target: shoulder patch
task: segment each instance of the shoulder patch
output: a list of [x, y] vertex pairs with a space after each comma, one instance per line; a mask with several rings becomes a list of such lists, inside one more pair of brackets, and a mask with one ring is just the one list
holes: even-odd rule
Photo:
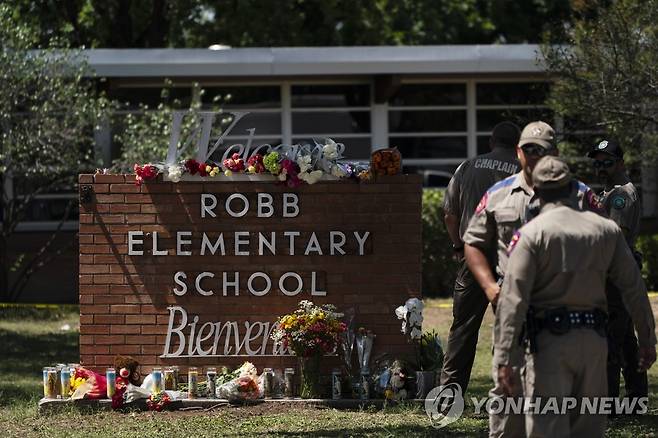
[[491, 193], [496, 191], [502, 188], [510, 185], [514, 183], [516, 176], [516, 174], [514, 174], [500, 181], [499, 181], [490, 187], [487, 191], [487, 193]]
[[485, 192], [478, 204], [475, 211], [475, 214], [479, 214], [481, 212], [486, 208], [488, 199], [488, 192]]
[[520, 239], [521, 235], [520, 231], [516, 230], [513, 235], [508, 245], [507, 252], [509, 256], [513, 250]]
[[625, 208], [626, 204], [626, 198], [621, 195], [617, 195], [611, 200], [611, 204], [614, 209], [621, 210]]
[[585, 193], [587, 203], [590, 210], [597, 213], [605, 213], [605, 208], [599, 197], [590, 189], [586, 185], [587, 189], [586, 194]]

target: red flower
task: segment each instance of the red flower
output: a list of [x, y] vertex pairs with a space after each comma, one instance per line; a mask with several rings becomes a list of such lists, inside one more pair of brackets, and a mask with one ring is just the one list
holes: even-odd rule
[[156, 178], [158, 173], [158, 169], [150, 164], [146, 164], [142, 166], [135, 164], [134, 166], [134, 170], [136, 177], [136, 185], [140, 186], [144, 180], [147, 180]]
[[198, 172], [199, 168], [199, 163], [194, 159], [188, 159], [185, 163], [185, 167], [188, 172], [192, 175], [194, 175]]
[[223, 165], [224, 168], [234, 172], [240, 172], [244, 170], [245, 166], [244, 162], [238, 153], [234, 153], [231, 157], [224, 160]]
[[259, 154], [255, 154], [248, 159], [247, 163], [249, 166], [253, 166], [254, 168], [255, 173], [261, 173], [265, 172], [265, 169], [263, 161], [263, 156]]
[[198, 171], [200, 176], [205, 177], [207, 176], [206, 166], [208, 166], [204, 163], [198, 163]]

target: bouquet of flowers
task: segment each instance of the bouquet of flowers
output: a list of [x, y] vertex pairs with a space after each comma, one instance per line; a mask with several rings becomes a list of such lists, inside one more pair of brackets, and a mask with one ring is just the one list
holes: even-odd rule
[[[194, 159], [183, 160], [176, 163], [162, 162], [156, 164], [134, 165], [137, 185], [141, 185], [144, 180], [153, 179], [161, 172], [166, 174], [168, 179], [173, 182], [179, 182], [184, 174], [197, 175], [204, 177], [216, 177], [223, 168], [225, 176], [230, 176], [234, 173], [247, 174], [251, 175], [268, 173], [289, 187], [297, 187], [303, 184], [314, 184], [324, 177], [335, 178], [356, 178], [362, 181], [369, 180], [372, 176], [368, 164], [348, 164], [339, 162], [343, 157], [345, 146], [330, 139], [325, 139], [321, 144], [314, 140], [314, 144], [281, 145], [274, 147], [268, 146], [267, 151], [264, 155], [257, 153], [248, 156], [249, 152], [240, 153], [236, 152], [228, 156], [229, 151], [225, 152], [225, 158], [221, 163], [207, 162], [200, 162]], [[254, 152], [261, 150], [260, 146]]]
[[245, 164], [243, 159], [241, 158], [239, 153], [233, 153], [231, 157], [224, 160], [222, 164], [225, 169], [225, 175], [230, 176], [234, 172], [241, 172], [245, 170]]
[[329, 304], [318, 306], [307, 300], [299, 302], [298, 308], [294, 312], [280, 317], [275, 324], [271, 337], [277, 344], [301, 357], [307, 357], [332, 353], [336, 350], [339, 340], [339, 335], [346, 330], [346, 324], [340, 320], [344, 315], [335, 311], [335, 306]]
[[82, 367], [76, 367], [74, 373], [71, 377], [71, 387], [73, 388], [72, 399], [101, 399], [106, 397], [107, 387], [107, 382], [106, 377], [95, 372]]
[[363, 327], [360, 327], [356, 336], [356, 341], [357, 351], [359, 358], [359, 363], [361, 373], [368, 371], [368, 366], [373, 346], [375, 335], [371, 330], [367, 330]]
[[418, 367], [422, 369], [422, 363], [420, 355], [420, 346], [419, 344], [422, 337], [422, 327], [423, 317], [422, 313], [424, 305], [422, 301], [417, 298], [409, 298], [403, 306], [399, 306], [395, 311], [396, 315], [402, 322], [402, 326], [401, 330], [403, 334], [407, 335], [414, 344], [416, 352]]
[[160, 392], [154, 393], [151, 393], [146, 402], [149, 410], [153, 410], [159, 412], [163, 410], [171, 401], [171, 399], [168, 394], [164, 391]]
[[412, 341], [416, 341], [420, 339], [422, 334], [422, 327], [423, 317], [422, 313], [424, 305], [423, 305], [422, 301], [417, 298], [409, 298], [403, 306], [399, 306], [395, 311], [396, 315], [402, 321], [402, 333], [408, 335]]
[[247, 161], [248, 166], [247, 171], [251, 174], [257, 174], [266, 172], [265, 166], [263, 160], [263, 156], [259, 154], [255, 154], [250, 157]]
[[228, 381], [217, 386], [216, 395], [219, 398], [231, 400], [253, 400], [263, 397], [263, 391], [258, 381], [258, 376], [256, 367], [251, 362], [246, 362], [232, 374], [230, 373], [222, 374], [222, 376], [232, 375], [237, 376]]
[[300, 394], [302, 398], [319, 398], [322, 392], [319, 385], [320, 361], [323, 355], [334, 352], [338, 345], [340, 336], [346, 329], [346, 324], [340, 320], [344, 315], [336, 312], [333, 305], [324, 305], [318, 306], [307, 300], [299, 302], [298, 308], [294, 312], [280, 317], [275, 324], [271, 337], [276, 345], [293, 352], [300, 358], [300, 369], [301, 379]]
[[146, 164], [142, 166], [135, 164], [134, 166], [134, 170], [136, 177], [136, 185], [140, 186], [144, 182], [142, 181], [148, 180], [155, 179], [159, 173], [158, 168], [151, 164]]

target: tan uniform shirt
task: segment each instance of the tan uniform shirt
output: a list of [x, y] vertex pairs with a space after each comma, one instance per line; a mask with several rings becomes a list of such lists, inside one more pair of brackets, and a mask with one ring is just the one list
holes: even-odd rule
[[[507, 258], [507, 247], [515, 231], [535, 216], [538, 209], [538, 201], [535, 197], [533, 189], [526, 182], [522, 171], [493, 185], [484, 195], [479, 203], [463, 237], [463, 241], [482, 250], [490, 259], [497, 275], [502, 278], [506, 270]], [[600, 206], [596, 197], [590, 188], [577, 180], [572, 191], [571, 201], [573, 205], [585, 210], [599, 210]]]
[[634, 249], [635, 242], [639, 233], [641, 214], [641, 207], [637, 190], [627, 177], [629, 176], [624, 175], [623, 184], [615, 185], [611, 190], [603, 192], [600, 196], [600, 200], [604, 207], [608, 215], [623, 231], [629, 246]]
[[462, 239], [472, 216], [479, 201], [487, 190], [495, 183], [517, 172], [520, 168], [514, 148], [495, 148], [491, 152], [475, 157], [464, 162], [460, 165], [451, 179], [446, 190], [443, 207], [445, 212], [450, 213], [460, 218], [459, 234]]
[[507, 365], [512, 348], [519, 348], [518, 341], [529, 305], [533, 306], [538, 314], [547, 309], [563, 307], [574, 311], [596, 309], [607, 310], [605, 286], [607, 276], [619, 288], [625, 305], [635, 323], [640, 345], [644, 347], [656, 345], [655, 326], [653, 315], [641, 274], [619, 227], [612, 221], [591, 212], [579, 211], [561, 204], [547, 204], [539, 216], [519, 230], [509, 249], [511, 253], [499, 300], [494, 331], [495, 356], [494, 364]]

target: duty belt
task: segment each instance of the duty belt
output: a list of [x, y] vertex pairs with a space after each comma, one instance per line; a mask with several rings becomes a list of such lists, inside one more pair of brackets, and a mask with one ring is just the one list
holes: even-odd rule
[[586, 328], [595, 330], [600, 335], [605, 337], [608, 317], [606, 313], [599, 309], [580, 311], [570, 311], [563, 307], [543, 311], [543, 317], [535, 317], [535, 309], [530, 308], [527, 316], [524, 336], [526, 344], [528, 345], [531, 352], [536, 352], [536, 336], [541, 330], [546, 329], [551, 333], [555, 335], [562, 335], [568, 333], [571, 329]]

